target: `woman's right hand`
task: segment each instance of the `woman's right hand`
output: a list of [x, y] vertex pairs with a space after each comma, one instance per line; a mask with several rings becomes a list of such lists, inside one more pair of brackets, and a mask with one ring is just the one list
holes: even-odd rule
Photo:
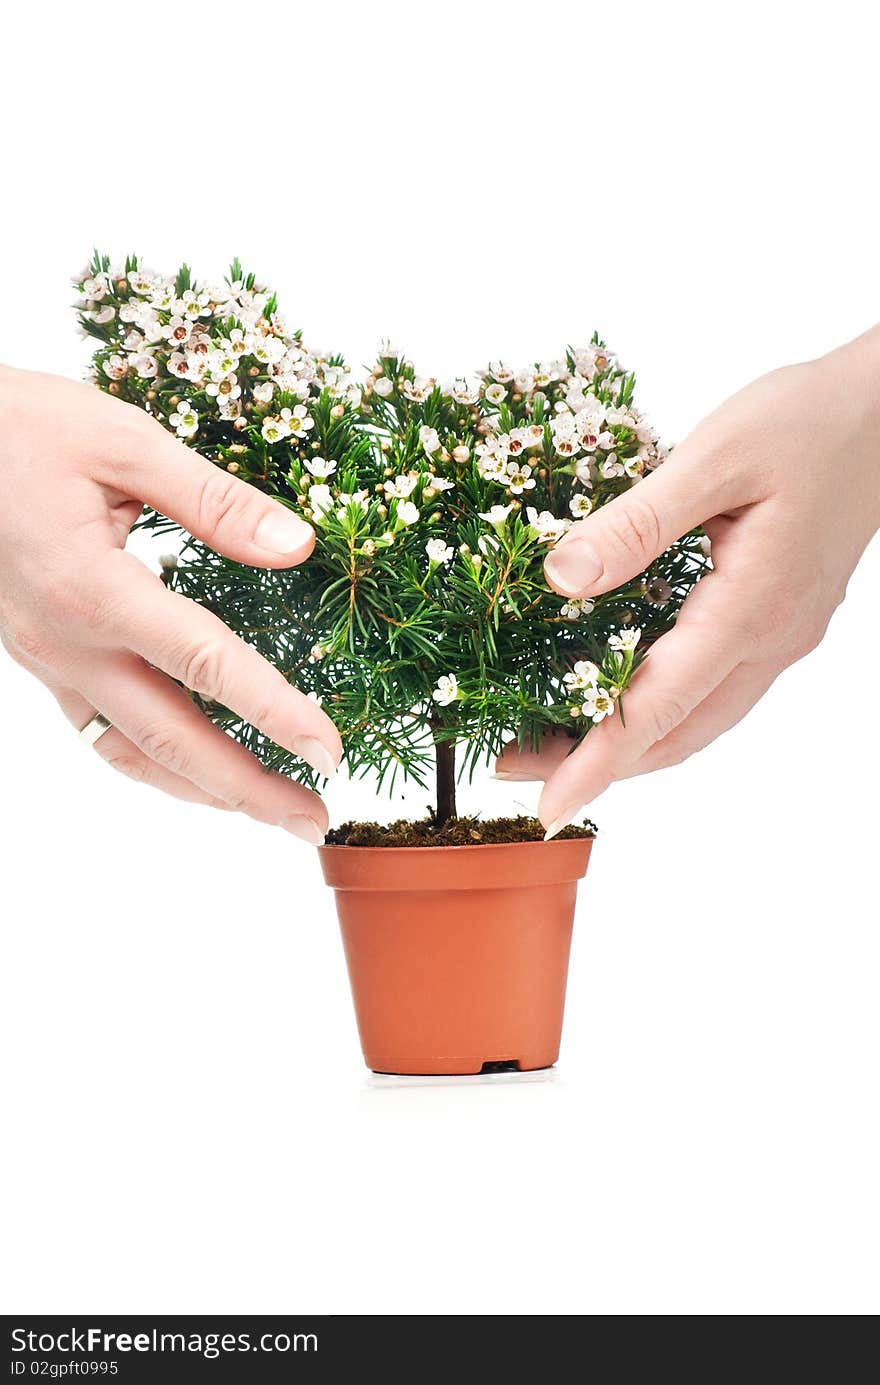
[[327, 777], [334, 773], [343, 753], [339, 734], [324, 712], [211, 613], [171, 590], [123, 547], [144, 503], [152, 506], [237, 563], [284, 569], [307, 559], [314, 545], [314, 530], [279, 503], [214, 466], [177, 441], [147, 415], [88, 386], [0, 366], [0, 638], [12, 657], [49, 687], [69, 720], [81, 731], [99, 711], [112, 725], [94, 744], [99, 754], [119, 771], [185, 799], [242, 811], [315, 844], [323, 840], [328, 816], [319, 796], [282, 775], [266, 772], [256, 758], [208, 721], [179, 685], [224, 704]]

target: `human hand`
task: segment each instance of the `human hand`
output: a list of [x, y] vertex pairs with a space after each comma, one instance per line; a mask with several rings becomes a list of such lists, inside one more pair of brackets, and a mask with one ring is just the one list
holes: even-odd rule
[[94, 746], [104, 759], [121, 772], [185, 799], [240, 810], [313, 843], [323, 840], [328, 817], [320, 797], [282, 775], [267, 773], [253, 756], [212, 724], [174, 680], [208, 700], [219, 700], [324, 775], [333, 775], [343, 752], [339, 734], [324, 712], [211, 613], [169, 589], [123, 546], [146, 502], [234, 561], [269, 568], [287, 568], [307, 559], [315, 541], [312, 529], [282, 505], [195, 455], [147, 415], [90, 387], [54, 377], [0, 367], [0, 475], [4, 489], [0, 514], [0, 638], [13, 658], [47, 685], [78, 730], [99, 710], [112, 724]]
[[736, 724], [764, 694], [781, 671], [816, 647], [861, 555], [880, 522], [880, 328], [817, 361], [778, 370], [750, 384], [703, 421], [656, 472], [570, 529], [545, 560], [545, 575], [555, 591], [568, 596], [595, 597], [634, 579], [672, 542], [702, 524], [712, 543], [713, 568], [686, 600], [674, 629], [657, 642], [625, 697], [625, 717], [606, 718], [572, 753], [568, 736], [552, 736], [537, 753], [508, 746], [496, 764], [499, 778], [545, 780], [538, 815], [552, 837], [614, 780], [677, 764]]

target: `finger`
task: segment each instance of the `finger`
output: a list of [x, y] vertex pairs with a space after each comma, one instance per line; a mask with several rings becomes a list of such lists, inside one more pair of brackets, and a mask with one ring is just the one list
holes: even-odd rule
[[139, 419], [137, 428], [127, 427], [116, 444], [119, 455], [111, 455], [98, 472], [98, 479], [146, 503], [178, 523], [196, 537], [234, 561], [268, 568], [293, 566], [308, 557], [314, 545], [314, 530], [283, 504], [203, 458], [151, 420]]
[[672, 732], [654, 745], [626, 771], [626, 778], [679, 764], [708, 745], [739, 722], [766, 693], [780, 672], [778, 666], [765, 663], [742, 663]]
[[591, 516], [575, 523], [545, 559], [544, 570], [549, 585], [560, 594], [579, 597], [602, 594], [635, 578], [677, 539], [714, 516], [744, 501], [737, 493], [738, 480], [732, 471], [708, 462], [695, 435], [677, 448], [663, 465], [623, 494], [597, 509]]
[[[111, 727], [95, 743], [93, 748], [112, 768], [132, 779], [156, 788], [181, 800], [228, 809], [229, 805], [222, 800], [213, 797], [190, 781], [151, 760], [115, 727]], [[78, 693], [69, 689], [53, 688], [53, 692], [62, 710], [74, 727], [80, 732], [95, 715], [94, 708]]]
[[494, 775], [496, 779], [522, 782], [547, 780], [572, 751], [575, 744], [571, 737], [561, 731], [549, 731], [536, 749], [530, 746], [519, 747], [515, 740], [506, 745], [496, 761]]
[[727, 676], [746, 653], [745, 638], [734, 625], [712, 618], [714, 604], [712, 594], [718, 573], [704, 579], [689, 598], [675, 627], [658, 641], [624, 697], [624, 716], [615, 715], [591, 730], [574, 752], [562, 763], [544, 787], [539, 804], [539, 816], [551, 837], [569, 823], [581, 806], [590, 802], [652, 747], [672, 732]]
[[207, 794], [263, 822], [281, 826], [314, 845], [322, 841], [328, 825], [327, 811], [319, 796], [281, 774], [267, 772], [246, 749], [226, 735], [198, 710], [186, 693], [163, 674], [129, 653], [99, 656], [77, 672], [77, 682], [83, 696], [150, 759], [175, 774], [190, 781]]
[[[127, 603], [116, 633], [126, 646], [206, 700], [229, 708], [284, 748], [301, 757], [322, 776], [333, 777], [342, 755], [342, 741], [336, 728], [317, 703], [292, 686], [256, 649], [231, 632], [217, 616], [180, 594], [170, 591], [131, 554], [113, 553], [110, 561], [122, 563]], [[121, 582], [114, 582], [116, 606]]]

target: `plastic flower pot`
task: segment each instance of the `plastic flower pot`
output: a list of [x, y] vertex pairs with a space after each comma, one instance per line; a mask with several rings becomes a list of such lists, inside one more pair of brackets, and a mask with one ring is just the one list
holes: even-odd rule
[[319, 849], [325, 880], [334, 890], [363, 1052], [367, 1066], [377, 1072], [403, 1074], [465, 1074], [504, 1070], [533, 1070], [553, 1065], [559, 1052], [577, 882], [585, 874], [593, 842], [586, 838], [547, 842], [454, 847], [376, 848], [325, 845]]

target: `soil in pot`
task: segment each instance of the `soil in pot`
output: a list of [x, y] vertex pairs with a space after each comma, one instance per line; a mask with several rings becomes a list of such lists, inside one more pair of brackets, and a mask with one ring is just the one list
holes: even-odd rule
[[[415, 822], [402, 819], [386, 826], [375, 823], [349, 822], [327, 832], [326, 844], [365, 847], [395, 847], [464, 846], [543, 841], [545, 829], [537, 818], [519, 816], [486, 820], [475, 817], [460, 817], [449, 820], [440, 827], [432, 816]], [[559, 833], [556, 840], [592, 838], [596, 835], [596, 827], [587, 821], [583, 826], [568, 826]]]

